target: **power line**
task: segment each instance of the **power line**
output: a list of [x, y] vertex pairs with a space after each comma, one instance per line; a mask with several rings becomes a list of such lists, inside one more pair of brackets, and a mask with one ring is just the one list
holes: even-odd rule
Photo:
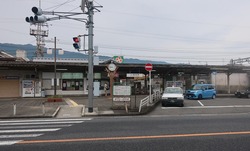
[[[138, 52], [143, 53], [143, 54], [152, 52], [156, 53], [179, 54], [186, 55], [190, 54], [194, 54], [194, 53], [198, 56], [206, 55], [206, 57], [215, 57], [222, 56], [233, 57], [236, 55], [241, 54], [245, 54], [243, 55], [249, 54], [249, 48], [245, 48], [242, 50], [237, 49], [237, 51], [230, 51], [230, 53], [224, 51], [222, 52], [218, 51], [219, 49], [212, 49], [214, 48], [208, 49], [210, 50], [200, 48], [194, 49], [172, 48], [161, 48], [137, 47], [121, 46], [113, 45], [109, 45], [97, 44], [99, 48], [104, 49], [112, 50], [114, 49], [122, 51], [134, 52]], [[73, 44], [69, 42], [65, 42], [61, 40], [60, 43], [61, 45], [65, 45], [70, 46]], [[223, 48], [219, 48], [222, 50], [224, 50]], [[234, 48], [233, 46], [232, 48]]]
[[[170, 56], [172, 57], [160, 56], [155, 56], [149, 55], [151, 56], [147, 56], [143, 55], [145, 56], [137, 55], [129, 54], [124, 56], [127, 58], [131, 57], [142, 58], [147, 59], [148, 57], [148, 60], [157, 59], [165, 59], [167, 61], [172, 60], [170, 61], [187, 62], [188, 60], [190, 61], [203, 62], [201, 61], [205, 62], [203, 61], [210, 62], [221, 62], [227, 60], [228, 60], [229, 63], [230, 59], [221, 58], [217, 59], [204, 59], [200, 58], [200, 59], [195, 58], [181, 57], [176, 57]], [[100, 54], [102, 55], [104, 55], [113, 56], [117, 54], [110, 53], [105, 52], [105, 53]], [[163, 60], [158, 60], [161, 61]]]
[[[114, 34], [122, 36], [131, 36], [136, 37], [134, 36], [146, 38], [163, 39], [176, 40], [187, 41], [193, 41], [216, 42], [245, 42], [243, 41], [226, 40], [214, 39], [208, 39], [192, 37], [179, 36], [175, 35], [161, 34], [153, 33], [137, 32], [139, 31], [126, 30], [120, 29], [108, 28], [95, 26], [95, 31], [103, 32], [105, 33]], [[61, 24], [57, 26], [68, 27], [72, 28], [72, 25], [65, 24], [63, 25]], [[77, 25], [73, 28], [77, 28], [82, 29], [82, 28], [79, 24], [79, 28]]]
[[61, 7], [62, 6], [75, 1], [77, 0], [67, 0], [67, 1], [57, 5], [44, 9], [47, 10], [53, 9], [53, 11]]
[[[135, 31], [123, 30], [119, 29], [119, 30], [108, 31], [110, 30], [99, 30], [103, 27], [97, 27], [96, 30], [97, 31], [113, 34], [125, 35], [129, 35], [130, 37], [132, 34], [134, 38], [134, 36], [141, 37], [145, 38], [146, 35], [146, 38], [150, 38], [165, 39], [175, 40], [179, 40], [184, 41], [182, 40], [188, 41], [186, 40], [191, 41], [203, 41], [208, 42], [206, 41], [215, 42], [243, 42], [241, 41], [229, 41], [214, 39], [205, 39], [201, 38], [187, 37], [171, 35], [167, 35], [151, 33], [144, 33]], [[108, 29], [110, 28], [105, 28]], [[124, 34], [125, 33], [127, 34]]]
[[[130, 50], [134, 51], [149, 52], [153, 52], [151, 51], [158, 52], [167, 52], [184, 53], [190, 53], [189, 51], [193, 52], [197, 52], [201, 53], [205, 52], [210, 53], [226, 53], [224, 52], [218, 52], [219, 49], [224, 50], [226, 49], [224, 47], [216, 48], [205, 48], [205, 51], [204, 48], [160, 48], [138, 47], [119, 46], [115, 45], [108, 45], [98, 44], [99, 47], [111, 49], [115, 49]], [[243, 48], [241, 48], [246, 50], [244, 51], [240, 51], [240, 52], [244, 52], [248, 53], [249, 52], [249, 48]], [[239, 50], [234, 52], [229, 52], [232, 53], [239, 53]], [[228, 48], [235, 49], [235, 47], [226, 47]], [[210, 50], [207, 50], [208, 49]]]
[[155, 15], [156, 16], [149, 16], [138, 14], [123, 12], [114, 11], [106, 10], [104, 9], [103, 11], [104, 13], [117, 14], [127, 15], [130, 16], [142, 18], [147, 18], [157, 20], [164, 20], [178, 22], [182, 22], [195, 24], [199, 24], [212, 26], [216, 26], [231, 27], [249, 28], [250, 28], [250, 26], [241, 26], [237, 25], [221, 24], [216, 23], [202, 22], [196, 21], [186, 20], [173, 18], [167, 17], [159, 17]]

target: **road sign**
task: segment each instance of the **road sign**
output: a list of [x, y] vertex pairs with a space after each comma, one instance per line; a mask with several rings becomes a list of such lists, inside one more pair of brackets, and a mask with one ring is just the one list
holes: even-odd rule
[[146, 71], [150, 71], [154, 68], [153, 67], [151, 63], [147, 63], [145, 66]]

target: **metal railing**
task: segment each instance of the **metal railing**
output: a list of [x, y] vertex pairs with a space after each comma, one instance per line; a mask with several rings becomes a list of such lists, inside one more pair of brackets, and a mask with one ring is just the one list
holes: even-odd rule
[[149, 96], [146, 97], [140, 101], [139, 110], [140, 113], [142, 108], [142, 107], [146, 105], [148, 105], [149, 101]]
[[[143, 106], [147, 105], [148, 106], [150, 102], [151, 104], [150, 100], [150, 96], [148, 96], [144, 98], [140, 101], [139, 109], [139, 113], [140, 113]], [[154, 103], [158, 101], [159, 101], [161, 96], [160, 91], [156, 91], [151, 95], [152, 101], [152, 103]]]

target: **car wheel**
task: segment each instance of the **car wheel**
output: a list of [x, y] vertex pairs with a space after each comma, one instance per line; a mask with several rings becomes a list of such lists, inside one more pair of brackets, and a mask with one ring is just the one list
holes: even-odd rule
[[212, 99], [215, 99], [216, 98], [215, 94], [213, 94]]
[[200, 93], [198, 96], [199, 101], [200, 100], [202, 99], [202, 95]]

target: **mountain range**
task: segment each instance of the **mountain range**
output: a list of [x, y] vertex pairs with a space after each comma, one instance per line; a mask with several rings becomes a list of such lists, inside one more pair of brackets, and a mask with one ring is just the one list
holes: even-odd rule
[[[36, 50], [36, 46], [29, 44], [22, 45], [22, 44], [1, 43], [0, 43], [0, 51], [4, 51], [9, 54], [13, 56], [16, 56], [16, 50], [25, 50], [27, 54], [27, 58], [31, 60], [32, 60], [33, 57], [37, 57], [35, 55]], [[149, 63], [158, 64], [168, 64], [168, 63], [161, 61], [160, 61], [142, 60], [134, 58], [126, 58], [126, 56], [124, 56], [124, 60], [123, 63], [143, 64]], [[65, 50], [63, 55], [57, 55], [57, 57], [64, 58], [88, 58], [88, 55], [83, 53], [77, 52], [73, 52], [67, 51]], [[100, 56], [98, 55], [101, 60], [107, 60], [112, 58], [113, 57], [107, 56]], [[49, 58], [53, 58], [54, 56], [50, 54], [44, 53], [44, 57]], [[46, 48], [45, 49], [46, 51]]]

